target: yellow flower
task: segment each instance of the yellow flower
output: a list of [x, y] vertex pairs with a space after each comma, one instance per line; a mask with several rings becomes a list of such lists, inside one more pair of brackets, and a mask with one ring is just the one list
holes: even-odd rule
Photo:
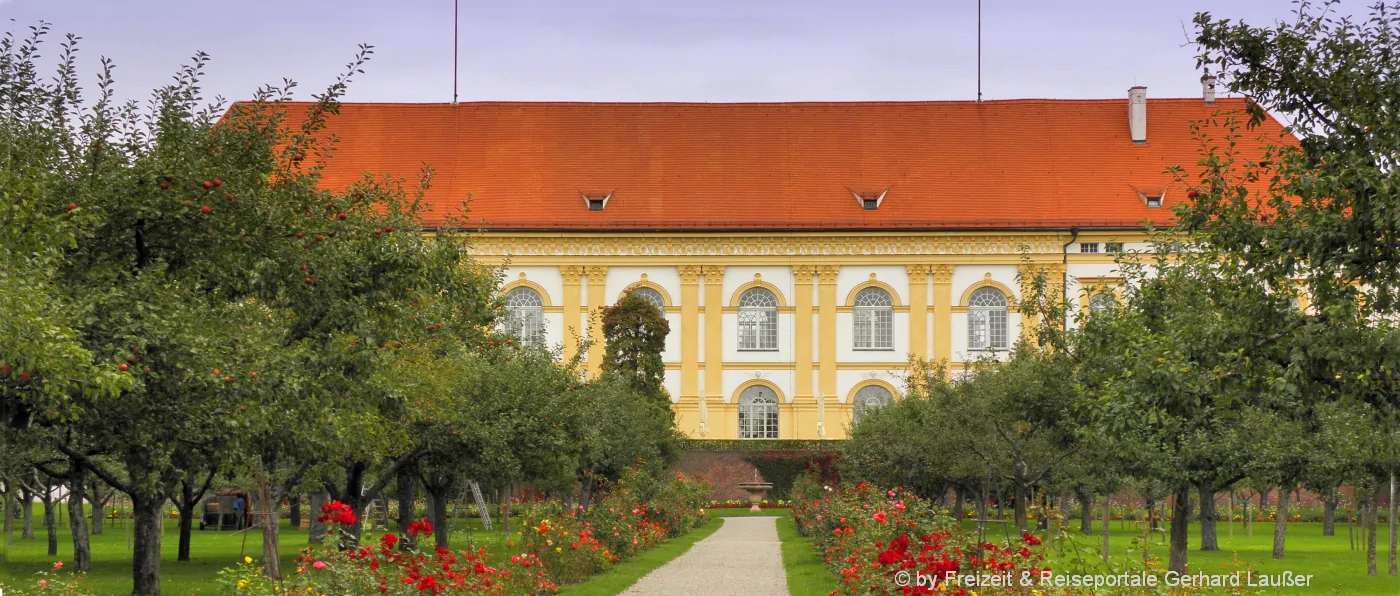
[[245, 556], [243, 561], [247, 564], [251, 564], [254, 560], [249, 556]]
[[556, 552], [562, 552], [562, 548], [561, 547], [557, 547], [555, 548]]
[[239, 580], [237, 584], [237, 588], [240, 589], [244, 589], [248, 586], [248, 582], [245, 578], [244, 580]]

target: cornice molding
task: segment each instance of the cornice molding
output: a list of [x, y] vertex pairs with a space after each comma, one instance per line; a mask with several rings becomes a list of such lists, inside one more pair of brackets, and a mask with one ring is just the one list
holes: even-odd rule
[[1036, 254], [1059, 254], [1063, 246], [1057, 235], [978, 235], [872, 236], [836, 235], [815, 237], [794, 236], [634, 237], [511, 236], [484, 234], [474, 239], [470, 249], [477, 256], [640, 256], [677, 257], [773, 256], [796, 257], [860, 256], [1016, 255], [1024, 245]]

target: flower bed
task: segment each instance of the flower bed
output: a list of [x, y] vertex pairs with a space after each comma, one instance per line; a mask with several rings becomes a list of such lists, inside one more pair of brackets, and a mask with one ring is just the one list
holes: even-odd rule
[[[928, 578], [943, 578], [946, 572], [1011, 574], [1019, 578], [1024, 571], [1036, 576], [1045, 568], [1039, 539], [1026, 533], [1019, 542], [1007, 544], [979, 543], [955, 531], [955, 521], [923, 499], [899, 489], [880, 489], [866, 484], [823, 486], [809, 475], [795, 482], [792, 493], [792, 518], [799, 531], [813, 540], [814, 547], [840, 579], [841, 585], [833, 594], [969, 594], [974, 591], [950, 585], [945, 593], [942, 585], [900, 585], [899, 578], [913, 578], [920, 574]], [[996, 593], [1031, 593], [1031, 588], [1013, 587]]]
[[[232, 591], [262, 596], [289, 593], [341, 594], [472, 594], [533, 595], [556, 593], [559, 585], [576, 582], [604, 571], [613, 564], [696, 528], [705, 518], [703, 506], [710, 489], [708, 483], [678, 476], [660, 481], [642, 476], [642, 472], [628, 472], [588, 509], [566, 507], [558, 501], [541, 501], [524, 507], [518, 533], [507, 545], [520, 550], [504, 561], [492, 561], [483, 549], [456, 552], [438, 547], [429, 552], [401, 549], [399, 536], [385, 533], [378, 543], [345, 550], [302, 550], [294, 573], [285, 572], [281, 583], [266, 579], [251, 558], [220, 573], [220, 581]], [[358, 521], [348, 506], [333, 501], [325, 506], [319, 519], [341, 529]], [[405, 530], [419, 544], [429, 544], [433, 529], [427, 521], [417, 521]]]

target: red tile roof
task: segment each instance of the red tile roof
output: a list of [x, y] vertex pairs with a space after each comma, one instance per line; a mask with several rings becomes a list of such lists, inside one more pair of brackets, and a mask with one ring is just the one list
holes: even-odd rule
[[[1244, 101], [1226, 98], [1211, 106], [1198, 99], [1149, 99], [1147, 143], [1134, 145], [1129, 138], [1126, 100], [1022, 100], [978, 102], [720, 103], [574, 103], [344, 104], [328, 130], [342, 138], [322, 181], [327, 188], [341, 188], [369, 172], [402, 176], [413, 181], [424, 162], [437, 170], [426, 218], [430, 227], [471, 196], [470, 220], [489, 229], [688, 231], [721, 230], [773, 230], [974, 229], [1139, 227], [1149, 218], [1159, 223], [1170, 220], [1169, 208], [1148, 209], [1136, 191], [1167, 190], [1167, 208], [1182, 196], [1164, 170], [1171, 165], [1193, 166], [1200, 156], [1188, 124], [1221, 111], [1240, 111]], [[1282, 125], [1271, 119], [1246, 134], [1240, 146], [1247, 156], [1283, 135]], [[889, 189], [878, 210], [864, 210], [852, 193], [878, 193]], [[605, 210], [590, 211], [581, 195], [609, 195]], [[294, 104], [288, 115], [297, 116], [304, 104]]]

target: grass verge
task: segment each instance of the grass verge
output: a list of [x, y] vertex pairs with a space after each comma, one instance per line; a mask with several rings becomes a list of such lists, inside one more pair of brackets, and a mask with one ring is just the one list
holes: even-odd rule
[[607, 572], [590, 578], [580, 583], [561, 587], [559, 594], [567, 596], [611, 596], [622, 592], [652, 571], [666, 564], [687, 551], [697, 542], [713, 534], [725, 522], [716, 516], [683, 536], [669, 540], [664, 544], [611, 567]]
[[778, 535], [781, 542], [781, 554], [786, 575], [788, 591], [793, 596], [825, 596], [837, 588], [836, 576], [829, 571], [814, 549], [811, 540], [799, 534], [790, 517], [778, 517], [776, 521]]

